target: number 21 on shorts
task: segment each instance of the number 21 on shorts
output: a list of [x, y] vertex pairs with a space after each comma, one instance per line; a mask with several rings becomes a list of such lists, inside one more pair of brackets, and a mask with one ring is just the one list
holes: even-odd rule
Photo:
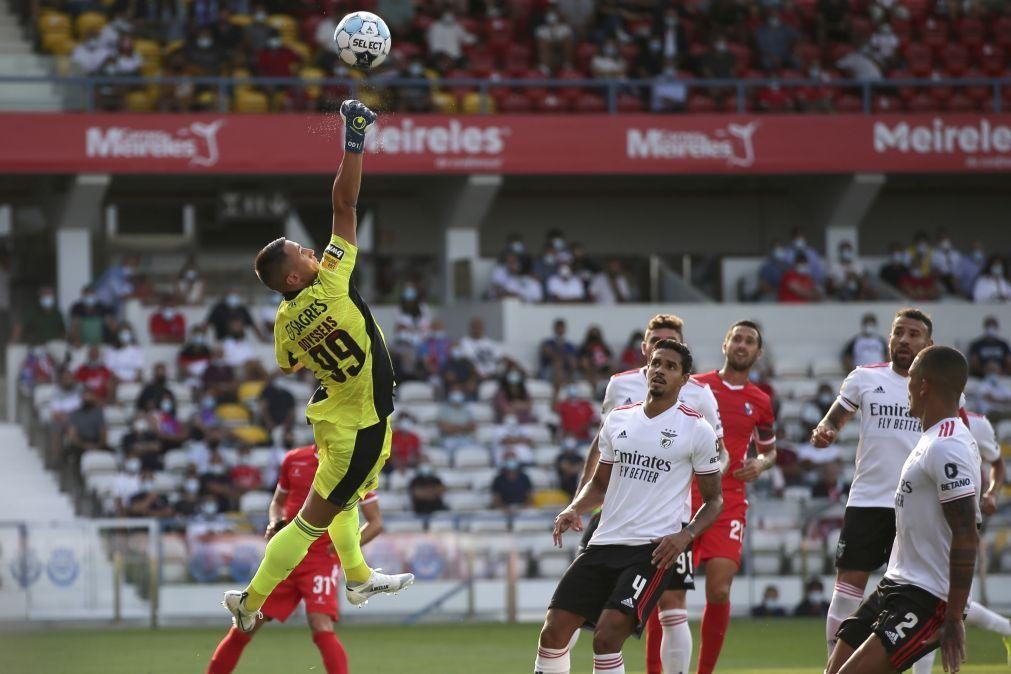
[[740, 541], [742, 540], [743, 530], [744, 527], [742, 521], [734, 519], [730, 521], [730, 530], [729, 537], [731, 540]]

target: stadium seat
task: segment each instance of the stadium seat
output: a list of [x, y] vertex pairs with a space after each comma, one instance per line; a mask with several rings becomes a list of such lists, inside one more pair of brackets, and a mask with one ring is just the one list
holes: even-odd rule
[[491, 401], [495, 396], [499, 387], [499, 383], [495, 380], [492, 379], [481, 382], [478, 388], [478, 398], [482, 401]]
[[424, 450], [424, 455], [434, 468], [445, 468], [450, 466], [450, 454], [446, 450], [435, 447], [426, 447]]
[[992, 28], [993, 38], [996, 44], [1005, 49], [1011, 48], [1011, 16], [1003, 15], [993, 23]]
[[[897, 87], [899, 98], [906, 102], [910, 100], [917, 94], [917, 88], [906, 85]], [[891, 80], [904, 80], [915, 79], [915, 76], [910, 72], [902, 70], [898, 70], [891, 73], [887, 78]]]
[[691, 94], [688, 98], [686, 106], [686, 111], [695, 114], [709, 114], [717, 111], [717, 106], [712, 98], [704, 94]]
[[[501, 113], [526, 113], [531, 112], [533, 107], [528, 97], [518, 93], [512, 92], [499, 102], [498, 107]], [[497, 391], [497, 382], [490, 382], [495, 384]]]
[[105, 406], [104, 413], [105, 423], [111, 425], [126, 424], [134, 414], [134, 409], [132, 405], [128, 406], [116, 405]]
[[42, 37], [42, 46], [45, 51], [56, 56], [69, 56], [73, 51], [77, 44], [68, 34], [60, 33], [45, 33]]
[[964, 94], [956, 93], [944, 103], [944, 109], [949, 112], [956, 113], [961, 113], [974, 112], [980, 109], [979, 103], [970, 98]]
[[176, 449], [166, 452], [163, 456], [163, 464], [165, 470], [179, 472], [184, 472], [190, 464], [190, 456], [186, 449]]
[[490, 507], [491, 501], [490, 495], [486, 493], [479, 493], [472, 491], [461, 491], [457, 492], [447, 492], [444, 497], [444, 501], [451, 511], [458, 512], [471, 512], [482, 511]]
[[492, 468], [470, 469], [467, 474], [471, 481], [472, 489], [483, 492], [488, 491], [498, 471]]
[[1002, 443], [1007, 442], [1011, 442], [1011, 419], [1006, 419], [996, 423], [996, 433], [998, 440]]
[[236, 86], [234, 98], [234, 108], [237, 113], [266, 113], [269, 109], [268, 99], [266, 95], [260, 92], [251, 90], [241, 90]]
[[298, 34], [298, 26], [294, 18], [286, 14], [273, 14], [267, 17], [266, 23], [278, 31], [283, 42], [287, 43], [297, 40]]
[[980, 69], [987, 75], [993, 77], [1001, 76], [1004, 72], [1006, 67], [1005, 53], [1005, 49], [997, 45], [987, 44], [981, 47], [979, 59]]
[[72, 29], [70, 17], [66, 14], [57, 11], [47, 10], [42, 13], [37, 22], [37, 27], [39, 32], [42, 36], [60, 34], [65, 35], [69, 37], [72, 33]]
[[249, 515], [262, 515], [266, 513], [272, 499], [272, 495], [268, 492], [264, 491], [249, 491], [241, 496], [239, 502], [239, 508], [242, 513]]
[[87, 35], [97, 33], [106, 25], [106, 17], [101, 13], [94, 11], [87, 11], [79, 14], [75, 21], [75, 33], [78, 38], [82, 39]]
[[477, 446], [465, 446], [456, 450], [453, 455], [453, 463], [456, 468], [489, 468], [491, 457], [489, 452], [485, 447]]
[[504, 67], [509, 71], [521, 75], [526, 72], [532, 65], [533, 52], [531, 48], [524, 44], [515, 43], [510, 44], [506, 52]]
[[475, 422], [479, 424], [484, 423], [489, 423], [494, 421], [494, 411], [492, 407], [484, 403], [469, 403], [467, 407]]
[[956, 43], [951, 43], [944, 46], [941, 51], [941, 60], [944, 66], [946, 74], [957, 77], [961, 75], [969, 68], [970, 60], [969, 50], [965, 45]]
[[958, 39], [962, 44], [972, 48], [977, 48], [982, 45], [985, 39], [986, 31], [986, 26], [981, 20], [971, 17], [965, 17], [959, 21], [956, 28]]
[[884, 113], [901, 112], [903, 109], [903, 103], [900, 97], [881, 94], [874, 97], [872, 104], [872, 109], [874, 113], [879, 114]]
[[565, 113], [570, 112], [571, 105], [568, 100], [554, 93], [541, 90], [531, 90], [528, 94], [528, 98], [532, 99], [535, 110], [541, 113]]
[[234, 25], [239, 27], [244, 28], [252, 23], [252, 17], [247, 14], [234, 13], [229, 18], [229, 22]]
[[395, 392], [397, 401], [401, 403], [414, 402], [432, 402], [434, 399], [434, 393], [431, 385], [427, 382], [413, 381], [407, 381], [398, 385]]
[[443, 114], [455, 114], [457, 111], [457, 100], [455, 96], [449, 93], [443, 92], [433, 92], [432, 97], [432, 102], [437, 111]]
[[642, 100], [637, 96], [626, 94], [622, 94], [618, 96], [617, 103], [617, 108], [620, 113], [634, 113], [641, 112], [645, 109]]
[[904, 49], [904, 55], [907, 65], [907, 69], [914, 75], [918, 77], [924, 77], [930, 74], [932, 67], [932, 55], [930, 47], [922, 43], [911, 43]]
[[911, 22], [905, 19], [898, 18], [894, 18], [890, 23], [894, 34], [897, 36], [900, 42], [900, 46], [904, 46], [912, 40], [913, 32], [913, 26]]
[[924, 43], [933, 50], [937, 52], [948, 43], [949, 35], [949, 25], [946, 21], [933, 17], [929, 17], [924, 25], [921, 34]]
[[[173, 472], [165, 471], [159, 471], [154, 473], [153, 489], [158, 492], [167, 493], [178, 490], [182, 485], [182, 476]], [[266, 513], [266, 507], [262, 512]]]
[[119, 469], [117, 457], [113, 452], [98, 450], [90, 450], [83, 453], [80, 460], [80, 468], [82, 475], [87, 476], [93, 473], [117, 473]]
[[464, 114], [494, 114], [496, 111], [496, 104], [494, 99], [489, 95], [482, 94], [477, 92], [471, 92], [464, 95], [461, 102], [461, 112]]
[[574, 111], [578, 113], [585, 113], [598, 114], [607, 112], [607, 105], [604, 99], [600, 96], [588, 93], [584, 93], [577, 99]]

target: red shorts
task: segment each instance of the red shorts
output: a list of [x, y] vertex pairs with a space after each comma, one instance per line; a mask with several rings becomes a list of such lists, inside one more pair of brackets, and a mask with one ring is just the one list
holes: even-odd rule
[[[712, 558], [724, 558], [733, 560], [740, 568], [743, 550], [743, 537], [746, 524], [747, 500], [730, 495], [730, 500], [724, 503], [724, 507], [717, 521], [693, 541], [692, 546], [695, 564], [699, 565]], [[693, 504], [693, 512], [697, 512], [701, 502]]]
[[291, 574], [274, 589], [260, 610], [265, 618], [278, 620], [284, 622], [304, 598], [306, 613], [317, 613], [327, 615], [334, 621], [338, 620], [338, 607], [337, 594], [340, 587], [339, 571], [340, 567], [338, 558], [327, 553], [314, 553], [310, 552]]

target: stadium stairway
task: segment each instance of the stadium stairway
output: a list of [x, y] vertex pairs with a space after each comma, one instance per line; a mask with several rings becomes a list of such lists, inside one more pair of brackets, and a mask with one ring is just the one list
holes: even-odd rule
[[[33, 53], [32, 44], [23, 34], [17, 18], [10, 10], [6, 3], [0, 3], [0, 78], [7, 76], [47, 76], [53, 74], [53, 58]], [[61, 97], [53, 84], [41, 83], [29, 83], [5, 84], [2, 89], [3, 93], [0, 97], [0, 111], [57, 111], [63, 108]]]
[[61, 492], [55, 474], [46, 470], [37, 451], [30, 447], [20, 425], [0, 423], [0, 446], [3, 450], [3, 468], [0, 472], [0, 511], [5, 519], [61, 521], [73, 520], [76, 515], [69, 496]]

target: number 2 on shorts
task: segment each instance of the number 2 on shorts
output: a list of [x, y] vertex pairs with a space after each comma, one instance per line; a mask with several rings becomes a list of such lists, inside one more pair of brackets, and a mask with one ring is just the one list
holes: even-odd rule
[[905, 616], [903, 621], [895, 625], [894, 630], [902, 640], [906, 637], [906, 630], [915, 626], [918, 622], [918, 618], [913, 612], [908, 612]]

